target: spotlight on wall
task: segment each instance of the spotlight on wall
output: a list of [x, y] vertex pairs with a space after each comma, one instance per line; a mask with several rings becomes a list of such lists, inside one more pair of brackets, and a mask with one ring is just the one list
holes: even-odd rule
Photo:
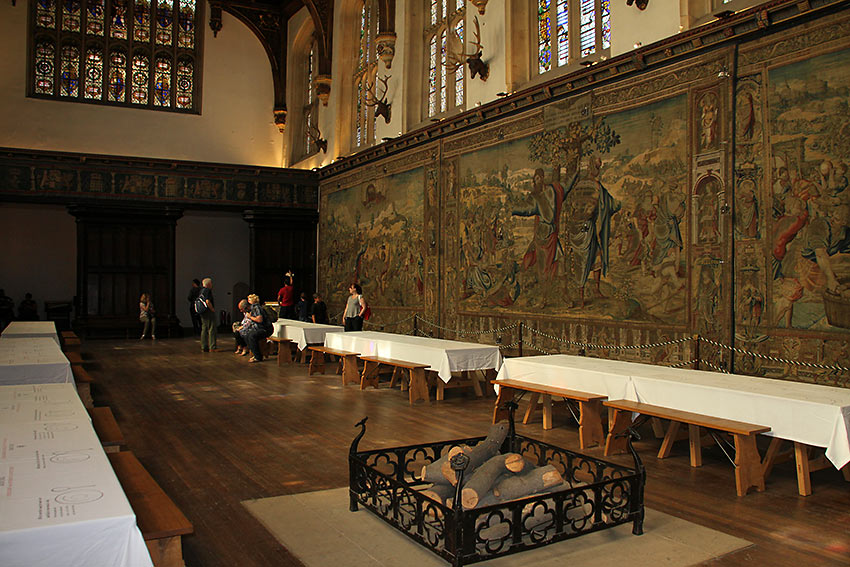
[[394, 139], [394, 137], [383, 137], [381, 138], [382, 142], [386, 142], [390, 141]]
[[581, 61], [581, 65], [586, 66], [584, 67], [589, 67], [595, 64], [595, 61], [587, 60], [583, 61]]
[[639, 41], [635, 43], [633, 47], [636, 49], [640, 48], [642, 46], [642, 42]]
[[496, 96], [502, 97], [505, 97], [509, 95], [510, 93], [502, 91], [503, 92], [498, 92], [497, 91]]
[[731, 75], [727, 66], [724, 64], [721, 68], [717, 75], [718, 79], [726, 79], [730, 78]]

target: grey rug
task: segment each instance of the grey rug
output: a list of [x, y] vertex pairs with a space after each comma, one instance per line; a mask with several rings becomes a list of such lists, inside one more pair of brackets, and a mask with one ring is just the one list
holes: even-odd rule
[[[445, 567], [449, 563], [417, 544], [364, 509], [354, 513], [348, 511], [348, 488], [329, 490], [245, 501], [243, 505], [275, 536], [278, 541], [308, 567]], [[658, 566], [681, 567], [697, 564], [749, 546], [750, 542], [647, 508], [643, 535], [635, 536], [631, 534], [632, 525], [628, 524], [533, 550], [476, 564], [485, 567], [548, 567], [591, 564], [595, 567], [622, 567], [626, 557], [630, 566]]]

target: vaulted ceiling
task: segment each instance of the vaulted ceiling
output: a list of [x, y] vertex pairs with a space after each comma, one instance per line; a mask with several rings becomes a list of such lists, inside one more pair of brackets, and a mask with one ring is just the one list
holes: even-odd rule
[[[313, 23], [319, 52], [317, 75], [325, 77], [328, 81], [332, 79], [332, 63], [334, 0], [210, 0], [210, 19], [209, 24], [215, 35], [222, 27], [222, 11], [226, 12], [238, 19], [251, 29], [261, 42], [270, 60], [274, 81], [274, 106], [275, 122], [283, 132], [286, 115], [286, 77], [288, 20], [305, 6], [308, 10]], [[377, 0], [379, 16], [379, 33], [394, 34], [395, 8], [395, 0]], [[342, 3], [348, 0], [335, 0]]]

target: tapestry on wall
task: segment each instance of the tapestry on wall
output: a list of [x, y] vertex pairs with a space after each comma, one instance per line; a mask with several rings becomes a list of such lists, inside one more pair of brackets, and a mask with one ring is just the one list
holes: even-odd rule
[[460, 194], [458, 311], [486, 310], [571, 316], [624, 321], [651, 321], [674, 325], [687, 324], [686, 210], [688, 177], [687, 97], [682, 95], [636, 109], [559, 126], [558, 121], [547, 118], [549, 128], [537, 134], [459, 156], [459, 182]]
[[770, 238], [768, 255], [769, 326], [789, 329], [838, 330], [850, 328], [850, 190], [848, 186], [848, 163], [850, 159], [850, 76], [846, 71], [850, 66], [850, 51], [844, 50], [770, 70], [768, 96], [770, 139], [771, 197], [766, 216]]
[[356, 282], [362, 286], [371, 304], [404, 307], [421, 305], [424, 293], [423, 220], [424, 168], [415, 169], [364, 182], [322, 196], [322, 218], [320, 228], [320, 249], [326, 251], [320, 256], [319, 269], [327, 298], [337, 303], [344, 302], [350, 284]]

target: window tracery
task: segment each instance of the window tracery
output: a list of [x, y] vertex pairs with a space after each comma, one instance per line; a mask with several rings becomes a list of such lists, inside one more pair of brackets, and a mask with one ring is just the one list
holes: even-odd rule
[[607, 56], [611, 43], [610, 0], [538, 0], [536, 18], [537, 39], [536, 44], [536, 66], [538, 74], [548, 73], [591, 58]]
[[449, 43], [449, 34], [456, 34], [461, 46], [465, 45], [465, 25], [466, 0], [427, 0], [429, 14], [424, 31], [428, 71], [426, 100], [427, 116], [432, 117], [445, 113], [464, 108], [465, 86], [464, 66], [453, 69], [447, 66], [447, 50]]
[[200, 106], [199, 60], [201, 55], [202, 19], [200, 4], [195, 0], [36, 0], [30, 4], [29, 23], [28, 94], [35, 97], [94, 103], [104, 103], [164, 110], [197, 111]]

